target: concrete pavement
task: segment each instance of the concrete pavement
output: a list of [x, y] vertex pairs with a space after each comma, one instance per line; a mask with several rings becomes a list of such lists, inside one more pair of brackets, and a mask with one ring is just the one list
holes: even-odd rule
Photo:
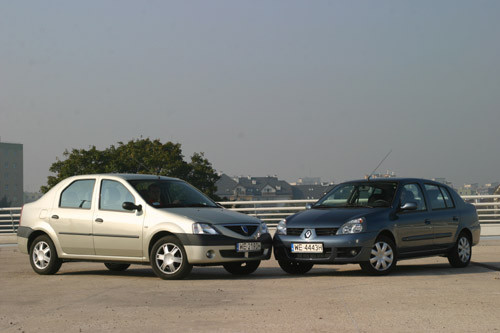
[[401, 332], [429, 331], [440, 332], [480, 332], [500, 330], [500, 240], [485, 240], [473, 249], [473, 264], [463, 269], [453, 269], [448, 264], [446, 258], [436, 257], [399, 262], [393, 274], [383, 277], [364, 276], [357, 265], [330, 266], [316, 266], [305, 276], [291, 276], [284, 273], [274, 260], [264, 262], [254, 274], [246, 277], [234, 277], [220, 267], [196, 267], [187, 279], [179, 281], [164, 281], [156, 277], [148, 266], [133, 265], [129, 270], [119, 273], [108, 272], [101, 263], [65, 263], [58, 274], [51, 276], [39, 276], [32, 271], [27, 256], [19, 253], [14, 246], [0, 247], [0, 332], [146, 332], [180, 331], [203, 332], [253, 332], [267, 330], [286, 332], [304, 331], [323, 332], [345, 331], [352, 332], [394, 331]]

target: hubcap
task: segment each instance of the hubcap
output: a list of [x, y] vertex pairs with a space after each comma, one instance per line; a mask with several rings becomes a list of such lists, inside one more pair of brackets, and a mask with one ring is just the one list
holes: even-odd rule
[[469, 241], [467, 237], [461, 237], [458, 243], [458, 254], [461, 261], [465, 263], [466, 262], [469, 260], [471, 250]]
[[392, 249], [390, 245], [384, 242], [380, 241], [375, 244], [371, 251], [370, 262], [373, 268], [374, 268], [378, 271], [383, 271], [387, 269], [392, 265], [394, 258], [394, 254]]
[[159, 247], [156, 253], [156, 265], [163, 273], [168, 274], [172, 274], [178, 271], [182, 263], [183, 258], [182, 253], [178, 246], [174, 244], [170, 243], [166, 243]]
[[51, 257], [51, 253], [49, 245], [46, 242], [42, 241], [36, 244], [33, 251], [32, 257], [34, 265], [39, 269], [43, 270], [44, 269], [49, 265]]

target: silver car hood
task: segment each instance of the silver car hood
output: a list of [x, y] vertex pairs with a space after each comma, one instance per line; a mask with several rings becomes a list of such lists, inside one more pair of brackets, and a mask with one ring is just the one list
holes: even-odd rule
[[181, 207], [177, 208], [173, 208], [163, 209], [170, 213], [182, 216], [191, 220], [195, 222], [203, 222], [210, 223], [215, 225], [220, 224], [241, 224], [243, 223], [256, 224], [260, 223], [260, 220], [254, 217], [244, 214], [220, 208], [190, 208]]

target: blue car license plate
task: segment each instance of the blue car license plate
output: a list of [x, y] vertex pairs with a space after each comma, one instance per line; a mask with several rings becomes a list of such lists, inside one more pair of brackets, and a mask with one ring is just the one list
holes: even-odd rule
[[321, 243], [292, 243], [291, 246], [291, 252], [294, 253], [323, 253], [323, 244]]

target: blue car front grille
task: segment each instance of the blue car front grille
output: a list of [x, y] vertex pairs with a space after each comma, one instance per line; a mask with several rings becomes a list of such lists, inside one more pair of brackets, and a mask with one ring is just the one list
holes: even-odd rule
[[333, 236], [337, 234], [338, 228], [316, 228], [315, 231], [317, 236]]
[[287, 228], [287, 233], [285, 234], [292, 236], [300, 236], [302, 233], [304, 229], [302, 228]]
[[[315, 228], [316, 236], [332, 236], [336, 235], [338, 228]], [[305, 228], [287, 228], [287, 235], [290, 236], [300, 236]]]

